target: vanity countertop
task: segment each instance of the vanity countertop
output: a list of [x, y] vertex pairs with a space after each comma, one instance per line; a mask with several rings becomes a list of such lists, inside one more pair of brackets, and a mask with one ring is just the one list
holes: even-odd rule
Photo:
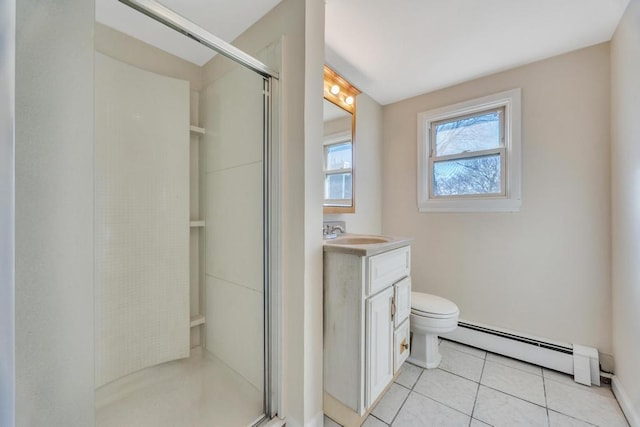
[[323, 243], [324, 252], [337, 252], [351, 254], [361, 256], [371, 256], [409, 245], [414, 239], [410, 238], [387, 236], [367, 235], [353, 234], [345, 233], [334, 239], [325, 239]]

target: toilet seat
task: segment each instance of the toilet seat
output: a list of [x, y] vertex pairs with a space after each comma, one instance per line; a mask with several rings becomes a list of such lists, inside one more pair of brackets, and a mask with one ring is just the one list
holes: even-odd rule
[[444, 298], [434, 295], [417, 292], [412, 292], [411, 307], [411, 313], [418, 316], [434, 318], [440, 318], [445, 319], [459, 316], [459, 310], [456, 304]]

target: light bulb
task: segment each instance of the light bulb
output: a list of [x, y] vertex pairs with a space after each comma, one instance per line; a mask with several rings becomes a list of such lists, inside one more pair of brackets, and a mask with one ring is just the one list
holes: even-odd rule
[[340, 87], [337, 85], [333, 85], [330, 90], [330, 91], [333, 95], [337, 95], [340, 91]]
[[354, 98], [351, 96], [347, 96], [345, 99], [345, 103], [348, 105], [352, 105], [354, 102]]

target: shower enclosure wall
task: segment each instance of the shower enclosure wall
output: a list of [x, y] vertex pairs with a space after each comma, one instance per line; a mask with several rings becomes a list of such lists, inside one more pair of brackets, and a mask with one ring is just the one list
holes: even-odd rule
[[[250, 424], [274, 413], [272, 402], [270, 337], [273, 326], [270, 321], [271, 240], [270, 205], [272, 184], [271, 107], [272, 78], [218, 55], [200, 71], [207, 84], [195, 88], [187, 81], [160, 75], [150, 62], [139, 69], [113, 46], [101, 45], [103, 53], [96, 53], [96, 349], [97, 425], [106, 426], [145, 422], [151, 425], [169, 425], [173, 422], [188, 422], [194, 425], [227, 425]], [[258, 58], [275, 63], [279, 54], [278, 42], [257, 53]], [[105, 40], [127, 37], [104, 28]]]

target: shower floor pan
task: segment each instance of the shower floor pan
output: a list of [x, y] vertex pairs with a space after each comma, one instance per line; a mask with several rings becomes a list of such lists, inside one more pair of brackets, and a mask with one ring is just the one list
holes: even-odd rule
[[138, 427], [205, 426], [235, 427], [249, 425], [263, 413], [263, 396], [261, 391], [210, 353], [198, 347], [193, 349], [190, 358], [157, 365], [132, 374], [100, 388], [96, 393], [96, 426], [101, 427], [111, 427], [134, 426]]

